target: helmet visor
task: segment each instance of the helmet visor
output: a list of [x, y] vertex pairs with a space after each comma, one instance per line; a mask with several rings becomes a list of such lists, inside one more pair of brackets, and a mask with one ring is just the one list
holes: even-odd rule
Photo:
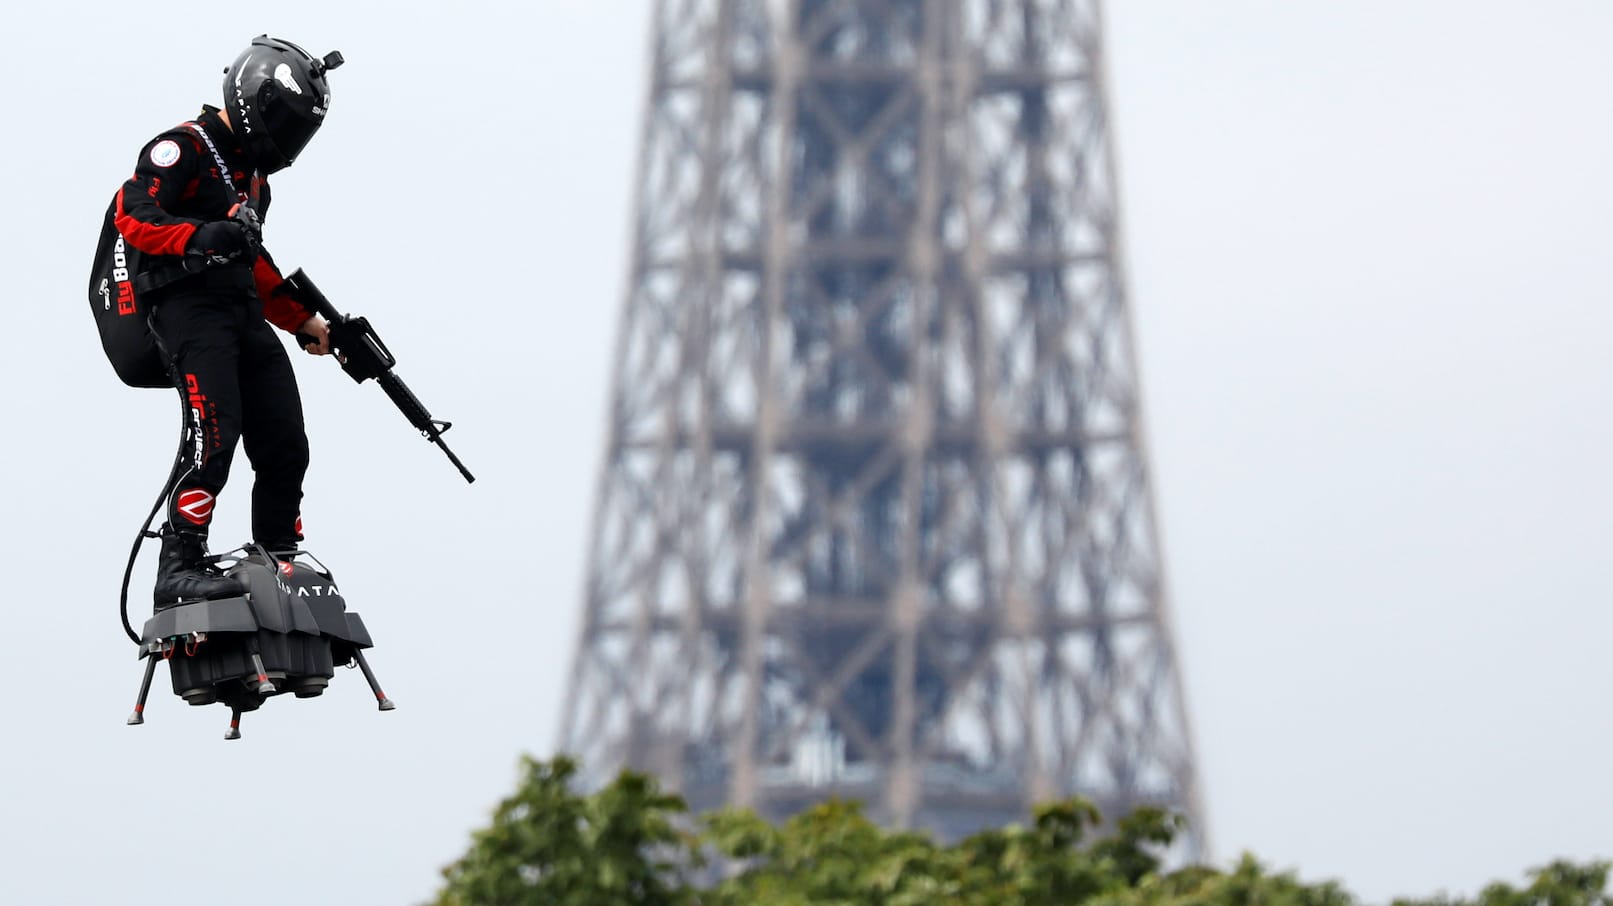
[[298, 103], [299, 99], [288, 97], [286, 92], [264, 91], [265, 96], [260, 104], [259, 112], [262, 124], [275, 148], [288, 163], [294, 160], [311, 139], [324, 120], [312, 112], [312, 106]]

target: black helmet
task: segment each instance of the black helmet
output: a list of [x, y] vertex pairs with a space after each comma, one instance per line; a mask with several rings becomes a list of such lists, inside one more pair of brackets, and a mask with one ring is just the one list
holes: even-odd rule
[[225, 70], [224, 103], [234, 129], [254, 166], [268, 174], [289, 166], [322, 124], [331, 99], [325, 73], [343, 64], [341, 53], [333, 51], [320, 60], [288, 41], [261, 35]]

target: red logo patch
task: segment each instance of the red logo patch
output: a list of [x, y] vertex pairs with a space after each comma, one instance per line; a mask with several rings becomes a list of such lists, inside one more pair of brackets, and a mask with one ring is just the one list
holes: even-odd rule
[[293, 576], [294, 572], [294, 565], [290, 562], [279, 562], [278, 567], [281, 574], [289, 578]]
[[179, 493], [176, 502], [176, 508], [182, 516], [194, 524], [199, 525], [207, 525], [214, 507], [215, 499], [212, 494], [202, 489], [189, 489]]

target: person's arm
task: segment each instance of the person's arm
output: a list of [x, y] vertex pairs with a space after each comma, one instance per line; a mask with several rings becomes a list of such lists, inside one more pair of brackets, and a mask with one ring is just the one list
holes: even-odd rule
[[310, 311], [292, 297], [282, 275], [266, 251], [261, 250], [252, 268], [258, 293], [263, 302], [265, 320], [293, 334], [301, 332], [315, 337], [317, 344], [303, 347], [312, 354], [321, 355], [330, 353], [328, 327], [322, 317]]
[[183, 199], [197, 191], [202, 174], [209, 171], [209, 161], [191, 136], [177, 132], [159, 136], [143, 149], [132, 177], [124, 183], [117, 196], [115, 225], [127, 243], [150, 255], [182, 256], [188, 253], [233, 257], [249, 252], [251, 243], [244, 227], [232, 220], [202, 221], [177, 216], [171, 213]]
[[183, 255], [202, 222], [170, 214], [187, 191], [193, 191], [203, 170], [201, 154], [192, 141], [171, 134], [155, 139], [142, 150], [133, 175], [122, 187], [117, 197], [115, 226], [129, 244], [147, 254], [177, 256]]

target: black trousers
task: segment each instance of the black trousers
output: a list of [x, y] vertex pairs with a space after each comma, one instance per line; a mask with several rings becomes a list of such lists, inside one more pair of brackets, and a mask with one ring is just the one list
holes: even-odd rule
[[187, 425], [186, 448], [176, 468], [181, 474], [168, 503], [168, 522], [175, 530], [204, 534], [210, 525], [217, 496], [225, 487], [238, 441], [242, 445], [254, 471], [251, 520], [253, 540], [277, 550], [302, 540], [299, 512], [309, 452], [301, 402], [294, 372], [284, 346], [262, 315], [262, 305], [254, 293], [233, 289], [222, 291], [180, 292], [164, 298], [155, 306], [154, 329], [174, 365], [175, 380], [185, 401]]

